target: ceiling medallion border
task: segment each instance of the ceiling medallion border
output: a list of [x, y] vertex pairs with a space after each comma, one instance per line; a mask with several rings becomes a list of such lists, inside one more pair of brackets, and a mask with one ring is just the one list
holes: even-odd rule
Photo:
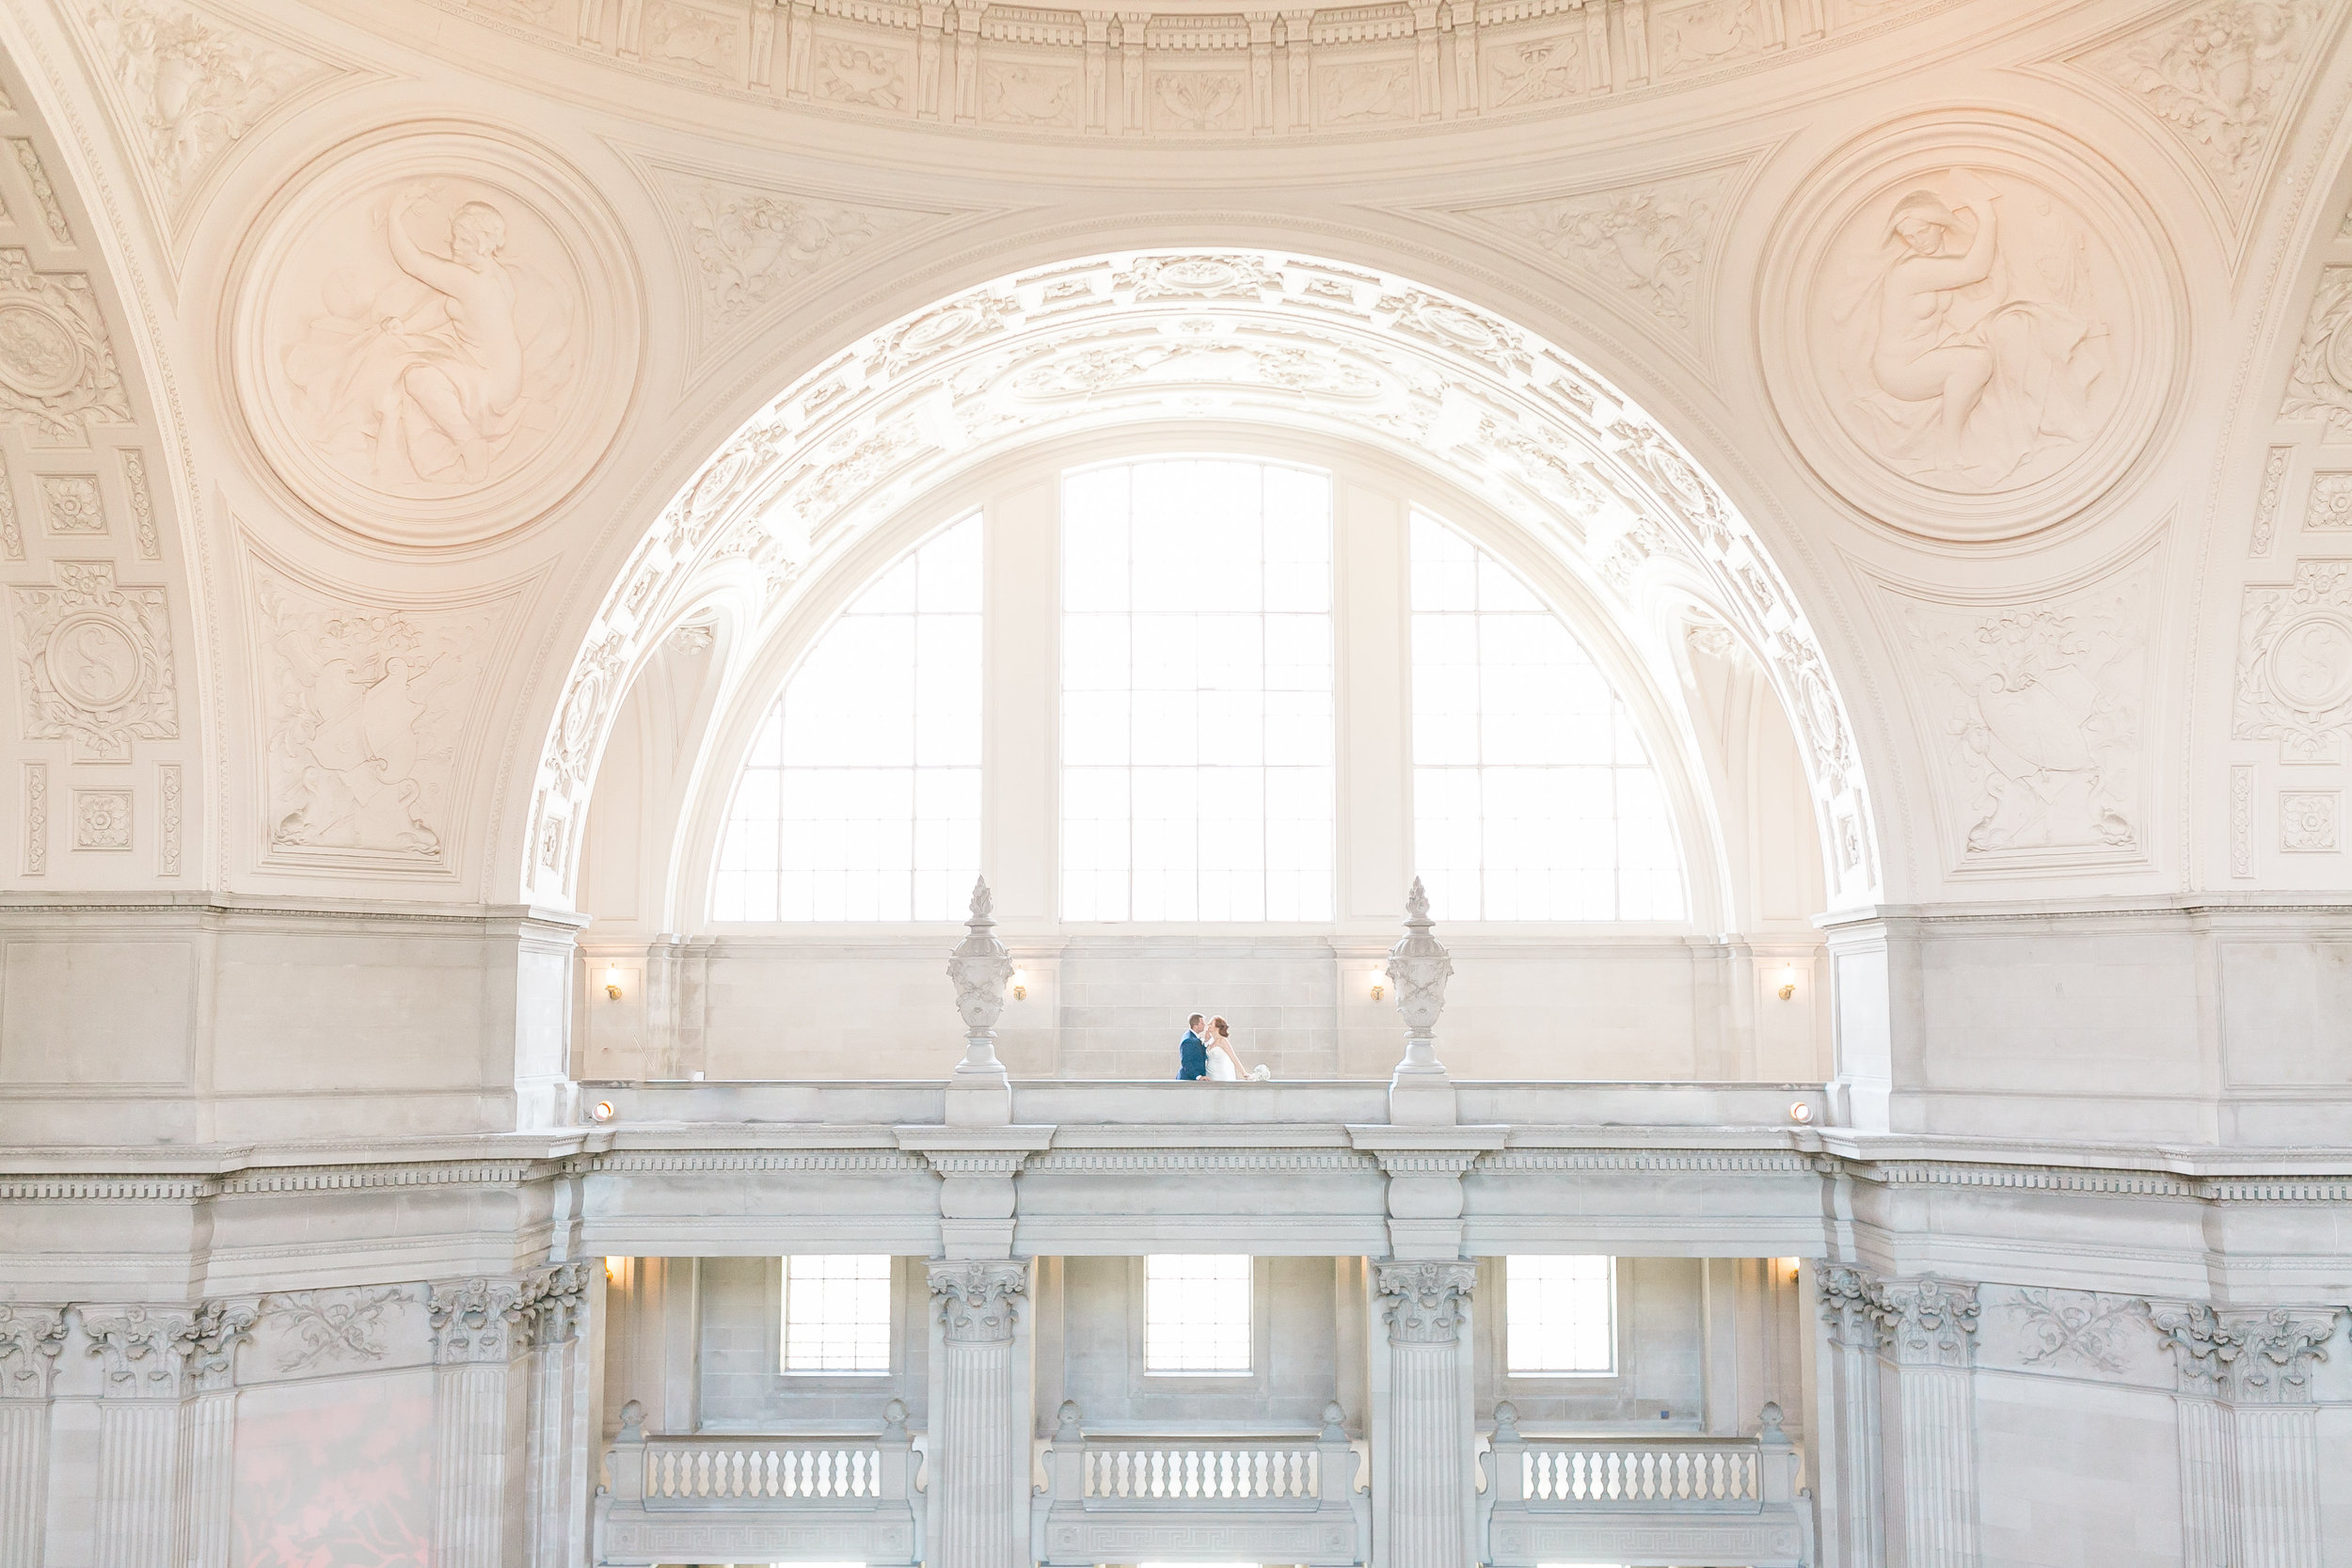
[[1756, 290], [1757, 356], [1785, 436], [1818, 479], [1868, 523], [1899, 535], [1947, 546], [1999, 546], [2081, 521], [2119, 495], [2151, 451], [2185, 359], [2185, 293], [2163, 230], [2099, 161], [2045, 128], [1994, 110], [1931, 109], [1853, 139], [1810, 174], [1773, 229]]

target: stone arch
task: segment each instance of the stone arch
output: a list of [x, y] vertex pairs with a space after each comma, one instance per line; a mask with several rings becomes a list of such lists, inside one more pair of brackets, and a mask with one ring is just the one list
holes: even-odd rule
[[763, 407], [684, 486], [628, 556], [572, 658], [536, 767], [520, 884], [532, 899], [568, 899], [577, 879], [577, 835], [619, 702], [661, 639], [720, 580], [755, 584], [763, 620], [784, 610], [803, 574], [942, 477], [1037, 438], [1184, 412], [1356, 438], [1414, 452], [1421, 463], [1539, 537], [1631, 611], [1654, 581], [1670, 577], [1695, 588], [1764, 669], [1802, 743], [1833, 907], [1873, 903], [1882, 887], [1876, 825], [1851, 719], [1811, 624], [1765, 544], [1725, 495], [1663, 427], [1573, 355], [1498, 314], [1401, 277], [1276, 250], [1235, 247], [1104, 252], [969, 287], [879, 328], [823, 360]]

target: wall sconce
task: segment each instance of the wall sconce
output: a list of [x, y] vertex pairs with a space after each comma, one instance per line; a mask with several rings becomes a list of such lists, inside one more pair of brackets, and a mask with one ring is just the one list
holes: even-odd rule
[[1015, 1001], [1025, 1001], [1028, 988], [1028, 978], [1025, 970], [1016, 968], [1011, 974], [1011, 993]]
[[1800, 1101], [1791, 1104], [1788, 1111], [1789, 1120], [1800, 1125], [1808, 1125], [1814, 1118], [1814, 1108], [1807, 1102]]
[[1786, 1281], [1791, 1285], [1797, 1284], [1801, 1277], [1801, 1263], [1799, 1259], [1791, 1257], [1780, 1259], [1776, 1261], [1785, 1274]]
[[1386, 990], [1384, 973], [1376, 970], [1372, 973], [1369, 993], [1372, 1000], [1377, 1002], [1384, 999]]
[[603, 1259], [605, 1275], [609, 1284], [617, 1282], [622, 1267], [626, 1260], [621, 1257], [608, 1256]]
[[1787, 966], [1782, 970], [1780, 977], [1781, 982], [1777, 990], [1777, 997], [1784, 1002], [1792, 1000], [1797, 989], [1797, 973], [1793, 966]]
[[622, 998], [621, 972], [616, 965], [608, 965], [605, 974], [605, 988], [610, 1000], [617, 1001]]
[[598, 1123], [608, 1123], [614, 1119], [617, 1113], [614, 1105], [610, 1101], [600, 1101], [594, 1105], [590, 1112], [591, 1119]]

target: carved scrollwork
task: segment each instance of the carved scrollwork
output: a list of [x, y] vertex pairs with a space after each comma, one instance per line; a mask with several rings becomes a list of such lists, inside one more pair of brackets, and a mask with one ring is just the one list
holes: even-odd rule
[[2289, 585], [2251, 585], [2244, 591], [2232, 736], [2240, 740], [2277, 740], [2283, 761], [2330, 764], [2344, 760], [2347, 735], [2352, 735], [2352, 560], [2298, 561]]
[[98, 304], [87, 275], [41, 273], [33, 267], [28, 251], [0, 246], [0, 416], [24, 428], [34, 445], [59, 447], [87, 446], [93, 425], [131, 424], [133, 416]]
[[25, 739], [67, 740], [74, 761], [128, 761], [134, 739], [175, 739], [180, 734], [170, 627], [165, 591], [160, 586], [117, 585], [111, 561], [61, 561], [54, 563], [55, 586], [9, 588]]

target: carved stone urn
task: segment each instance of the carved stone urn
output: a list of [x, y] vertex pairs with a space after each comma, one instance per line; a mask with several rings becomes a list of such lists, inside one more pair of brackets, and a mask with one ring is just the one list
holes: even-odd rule
[[1445, 1069], [1435, 1054], [1434, 1027], [1443, 1008], [1445, 989], [1453, 971], [1449, 951], [1434, 937], [1428, 899], [1420, 878], [1414, 879], [1406, 899], [1406, 935], [1391, 948], [1386, 974], [1407, 1033], [1404, 1057], [1395, 1068], [1391, 1089], [1391, 1122], [1428, 1125], [1452, 1125], [1455, 1120], [1453, 1090]]
[[1005, 989], [1015, 968], [1004, 944], [993, 935], [993, 897], [983, 877], [975, 881], [965, 940], [952, 951], [946, 971], [955, 987], [958, 1008], [966, 1028], [966, 1050], [949, 1083], [947, 1121], [960, 1125], [1007, 1125], [1010, 1117], [1009, 1079], [993, 1050], [994, 1026], [1005, 1006]]

